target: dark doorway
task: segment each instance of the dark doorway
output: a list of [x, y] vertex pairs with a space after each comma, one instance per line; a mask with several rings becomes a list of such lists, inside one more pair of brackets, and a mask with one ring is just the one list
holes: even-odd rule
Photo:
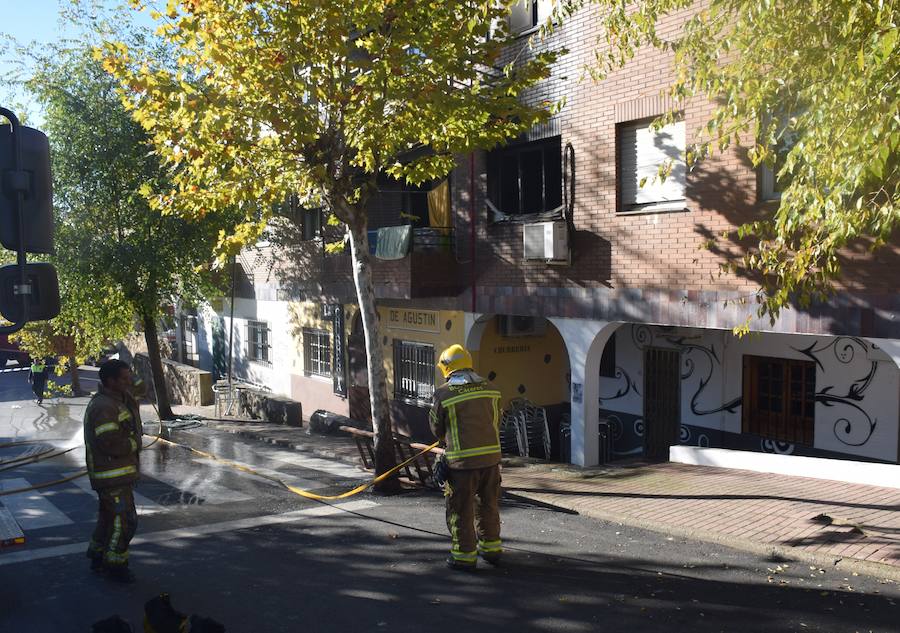
[[667, 461], [669, 456], [669, 446], [677, 444], [680, 424], [680, 353], [676, 350], [653, 348], [647, 348], [644, 355], [644, 454], [647, 459]]
[[371, 426], [372, 422], [370, 393], [368, 384], [367, 357], [364, 334], [362, 330], [361, 319], [357, 313], [354, 320], [352, 331], [347, 344], [349, 379], [348, 397], [349, 403], [349, 415], [351, 419], [367, 422]]

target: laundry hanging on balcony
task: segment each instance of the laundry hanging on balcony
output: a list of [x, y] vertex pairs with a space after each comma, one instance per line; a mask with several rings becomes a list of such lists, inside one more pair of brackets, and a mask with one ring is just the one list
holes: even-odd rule
[[427, 193], [429, 220], [430, 227], [442, 229], [446, 233], [451, 225], [451, 204], [450, 195], [449, 182], [447, 178]]
[[377, 259], [388, 260], [393, 260], [402, 259], [408, 254], [411, 241], [412, 229], [411, 225], [401, 225], [403, 226], [384, 227], [378, 229], [377, 243], [375, 255]]

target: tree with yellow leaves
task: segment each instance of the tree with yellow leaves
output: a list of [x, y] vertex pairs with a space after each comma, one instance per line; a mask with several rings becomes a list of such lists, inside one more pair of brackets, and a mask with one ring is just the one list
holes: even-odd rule
[[[353, 261], [353, 272], [366, 340], [376, 452], [376, 473], [386, 472], [395, 463], [383, 354], [380, 346], [367, 242], [367, 205], [376, 190], [379, 173], [416, 183], [448, 174], [460, 154], [501, 144], [549, 117], [553, 104], [526, 105], [521, 94], [548, 76], [559, 51], [541, 52], [525, 60], [503, 58], [514, 38], [506, 24], [512, 0], [445, 0], [437, 3], [418, 0], [258, 0], [169, 0], [165, 14], [157, 14], [158, 32], [177, 55], [178, 68], [167, 68], [139, 56], [122, 43], [109, 43], [99, 52], [107, 69], [118, 78], [134, 117], [151, 133], [156, 147], [174, 173], [172, 190], [152, 197], [153, 204], [196, 219], [236, 205], [245, 210], [247, 221], [238, 231], [221, 239], [222, 252], [232, 252], [260, 235], [271, 207], [295, 193], [309, 205], [324, 205], [347, 228]], [[396, 479], [388, 479], [379, 489], [395, 488]]]

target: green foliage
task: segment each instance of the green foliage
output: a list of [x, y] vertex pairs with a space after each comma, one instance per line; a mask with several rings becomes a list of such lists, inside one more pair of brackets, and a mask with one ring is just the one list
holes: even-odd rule
[[[547, 108], [523, 106], [518, 95], [548, 75], [557, 52], [542, 52], [529, 62], [495, 66], [511, 39], [504, 22], [510, 0], [428, 3], [411, 0], [340, 0], [324, 3], [312, 1], [170, 0], [158, 30], [177, 53], [178, 69], [166, 69], [123, 43], [108, 43], [99, 53], [106, 69], [120, 80], [133, 115], [152, 136], [158, 151], [176, 171], [171, 189], [151, 197], [155, 208], [171, 210], [190, 218], [238, 205], [245, 211], [246, 224], [232, 235], [223, 235], [220, 246], [228, 253], [257, 238], [271, 206], [297, 192], [305, 204], [325, 204], [345, 223], [364, 210], [364, 204], [375, 188], [375, 176], [382, 171], [414, 183], [445, 175], [454, 167], [456, 154], [499, 144], [547, 118]], [[500, 24], [489, 39], [491, 23]]]
[[34, 57], [34, 72], [24, 85], [44, 110], [43, 130], [51, 141], [57, 250], [53, 259], [60, 276], [62, 313], [50, 322], [30, 324], [20, 338], [32, 354], [64, 356], [80, 363], [133, 329], [136, 314], [156, 319], [162, 305], [178, 297], [195, 298], [210, 290], [209, 266], [220, 231], [231, 229], [227, 221], [237, 215], [220, 214], [206, 222], [192, 222], [151, 208], [143, 192], [168, 188], [169, 175], [149, 143], [147, 135], [122, 106], [116, 83], [93, 57], [92, 47], [83, 44], [70, 48], [59, 46]]
[[[649, 45], [674, 52], [676, 79], [671, 91], [680, 103], [694, 97], [707, 97], [716, 104], [698, 143], [686, 152], [689, 165], [735, 143], [746, 133], [759, 140], [748, 154], [755, 165], [774, 167], [782, 193], [777, 209], [767, 217], [739, 228], [738, 237], [755, 236], [759, 245], [743, 259], [742, 267], [763, 277], [765, 285], [759, 297], [759, 314], [775, 318], [781, 309], [795, 302], [803, 306], [828, 294], [841, 273], [841, 249], [861, 242], [875, 249], [890, 242], [900, 222], [900, 29], [900, 1], [812, 0], [805, 2], [770, 0], [712, 0], [697, 7], [679, 35], [663, 37], [656, 29], [660, 19], [695, 6], [693, 0], [590, 0], [599, 7], [605, 40], [598, 48], [594, 73], [600, 77], [631, 59], [639, 47]], [[567, 6], [569, 14], [579, 7], [579, 2]]]

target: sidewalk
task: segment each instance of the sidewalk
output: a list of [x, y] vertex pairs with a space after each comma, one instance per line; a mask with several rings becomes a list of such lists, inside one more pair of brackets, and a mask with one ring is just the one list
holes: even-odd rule
[[[505, 492], [591, 517], [644, 528], [675, 536], [714, 542], [767, 555], [775, 555], [808, 561], [819, 566], [838, 565], [900, 580], [900, 490], [815, 479], [672, 463], [631, 463], [596, 469], [513, 458], [504, 461], [503, 482]], [[361, 464], [355, 443], [350, 437], [308, 435], [305, 429], [258, 422], [207, 420], [207, 427], [337, 460]], [[212, 407], [177, 407], [178, 412], [212, 417]]]

